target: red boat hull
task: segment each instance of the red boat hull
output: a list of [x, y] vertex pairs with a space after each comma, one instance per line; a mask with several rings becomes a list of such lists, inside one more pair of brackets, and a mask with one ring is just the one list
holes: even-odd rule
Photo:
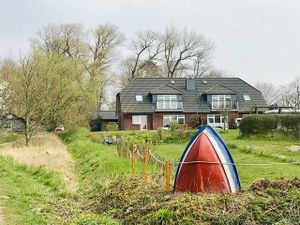
[[220, 160], [214, 148], [214, 147], [205, 133], [202, 133], [196, 140], [193, 145], [185, 159], [185, 161], [190, 163], [183, 163], [181, 167], [180, 173], [178, 176], [176, 184], [175, 191], [180, 192], [194, 192], [192, 193], [201, 192], [225, 193], [231, 191], [227, 177], [222, 164], [212, 163], [199, 163], [199, 161], [204, 162], [220, 162]]

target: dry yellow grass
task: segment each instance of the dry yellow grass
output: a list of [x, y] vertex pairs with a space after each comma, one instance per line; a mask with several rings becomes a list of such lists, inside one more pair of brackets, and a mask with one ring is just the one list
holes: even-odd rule
[[25, 164], [29, 166], [36, 167], [41, 167], [46, 170], [53, 171], [57, 172], [66, 183], [69, 190], [74, 192], [77, 188], [78, 184], [76, 177], [74, 173], [74, 162], [70, 154], [67, 150], [66, 147], [56, 135], [49, 133], [43, 133], [33, 138], [30, 144], [27, 148], [22, 141], [18, 141], [14, 143], [5, 146], [0, 152], [1, 155], [13, 158], [15, 160], [20, 163]]

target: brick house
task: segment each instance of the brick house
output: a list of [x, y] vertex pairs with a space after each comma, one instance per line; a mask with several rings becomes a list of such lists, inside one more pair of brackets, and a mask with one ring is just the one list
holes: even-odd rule
[[245, 114], [249, 114], [253, 108], [260, 106], [266, 106], [266, 103], [260, 91], [255, 88], [246, 82], [239, 78], [198, 78], [194, 79], [178, 78], [171, 79], [169, 78], [136, 78], [117, 94], [116, 99], [116, 110], [119, 122], [119, 129], [124, 130], [154, 130], [163, 127], [170, 127], [170, 121], [175, 120], [180, 124], [186, 124], [192, 127], [196, 117], [201, 117], [209, 125], [213, 127], [223, 127], [225, 118], [225, 126], [228, 127], [229, 122], [238, 122]]

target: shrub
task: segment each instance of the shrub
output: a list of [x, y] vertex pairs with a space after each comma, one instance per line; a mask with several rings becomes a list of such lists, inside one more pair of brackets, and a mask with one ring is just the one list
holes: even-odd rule
[[153, 214], [152, 221], [155, 224], [169, 224], [172, 220], [173, 215], [174, 213], [168, 209], [161, 209], [159, 210]]
[[170, 130], [172, 131], [176, 130], [178, 124], [177, 121], [173, 120], [170, 122]]
[[164, 129], [160, 128], [158, 130], [157, 128], [157, 133], [160, 141], [161, 139], [162, 141], [163, 135], [163, 130]]
[[115, 122], [109, 122], [107, 125], [107, 130], [110, 131], [118, 131], [118, 124]]
[[290, 136], [294, 138], [300, 138], [300, 114], [296, 114], [292, 115], [250, 115], [241, 120], [240, 129], [242, 136], [259, 135], [268, 135], [277, 133], [281, 133], [287, 136]]
[[191, 117], [192, 125], [191, 123], [192, 128], [197, 128], [204, 125], [207, 125], [207, 120], [199, 115], [194, 115]]
[[229, 119], [228, 123], [229, 129], [236, 129], [237, 127], [237, 126], [234, 119]]

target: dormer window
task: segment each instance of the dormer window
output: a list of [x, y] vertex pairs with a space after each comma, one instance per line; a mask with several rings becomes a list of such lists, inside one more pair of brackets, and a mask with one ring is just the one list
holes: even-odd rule
[[243, 97], [245, 101], [250, 101], [251, 99], [249, 95], [247, 94], [243, 94]]
[[213, 110], [232, 109], [230, 108], [232, 108], [232, 104], [231, 95], [212, 95], [212, 101], [211, 105]]
[[138, 102], [142, 102], [143, 100], [143, 96], [141, 95], [136, 95], [136, 101]]
[[177, 109], [178, 105], [177, 96], [175, 95], [158, 95], [157, 98], [157, 109]]

